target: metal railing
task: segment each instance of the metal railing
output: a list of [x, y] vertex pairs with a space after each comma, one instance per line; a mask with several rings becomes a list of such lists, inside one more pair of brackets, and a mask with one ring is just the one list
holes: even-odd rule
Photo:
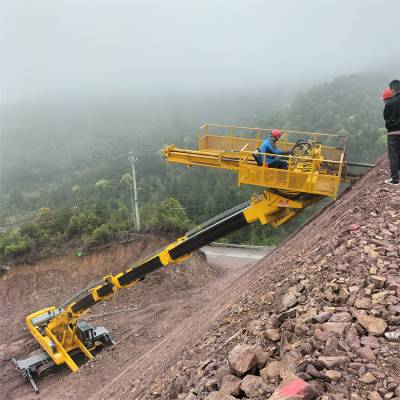
[[[222, 151], [247, 151], [254, 152], [271, 133], [273, 129], [258, 128], [254, 128], [239, 126], [215, 124], [209, 124], [207, 123], [199, 128], [198, 137], [198, 142], [199, 150]], [[311, 132], [283, 130], [283, 134], [277, 146], [283, 150], [290, 150], [296, 142], [301, 139], [321, 143], [322, 147], [322, 156], [326, 159], [334, 161], [340, 161], [341, 155], [345, 150], [347, 142], [347, 136], [317, 132]]]
[[[241, 152], [239, 157], [238, 170], [238, 184], [246, 184], [307, 193], [317, 194], [336, 198], [338, 192], [342, 174], [344, 154], [342, 154], [340, 161], [322, 159], [307, 157], [297, 157], [290, 155], [284, 155], [278, 157], [287, 161], [287, 169], [281, 169], [269, 167], [267, 162], [265, 162], [265, 157], [274, 155], [267, 153], [261, 153], [264, 162], [259, 166], [254, 162], [252, 154], [248, 152]], [[297, 162], [306, 167], [306, 171], [297, 167]]]
[[[253, 128], [239, 126], [212, 124], [206, 124], [199, 128], [199, 151], [214, 153], [220, 153], [223, 157], [238, 160], [236, 167], [238, 171], [238, 183], [269, 187], [279, 189], [324, 195], [335, 198], [338, 192], [344, 164], [344, 157], [347, 140], [347, 136], [316, 132], [284, 131], [282, 136], [277, 145], [282, 150], [286, 151], [291, 150], [298, 140], [306, 140], [321, 144], [321, 157], [314, 158], [302, 156], [298, 157], [290, 155], [280, 155], [265, 153], [259, 153], [263, 160], [262, 165], [257, 165], [253, 157], [254, 152], [271, 133], [273, 129]], [[278, 157], [287, 161], [288, 169], [269, 168], [265, 158], [270, 156]], [[307, 170], [302, 170], [293, 166], [300, 161], [303, 166], [307, 164]]]

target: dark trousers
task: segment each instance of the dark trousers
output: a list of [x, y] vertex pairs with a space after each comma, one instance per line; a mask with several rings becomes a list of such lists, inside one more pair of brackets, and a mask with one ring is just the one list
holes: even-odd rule
[[[274, 158], [274, 159], [267, 162], [268, 167], [282, 169], [287, 169], [288, 167], [288, 162], [277, 157]], [[258, 167], [259, 166], [263, 165], [263, 160], [261, 156], [258, 152], [254, 152], [253, 155], [254, 158], [257, 163]]]
[[400, 135], [388, 135], [388, 155], [391, 174], [391, 178], [395, 181], [399, 181], [400, 176], [399, 172], [400, 168]]
[[268, 167], [273, 168], [286, 169], [288, 168], [288, 164], [287, 161], [279, 158], [274, 158], [272, 161], [268, 162]]

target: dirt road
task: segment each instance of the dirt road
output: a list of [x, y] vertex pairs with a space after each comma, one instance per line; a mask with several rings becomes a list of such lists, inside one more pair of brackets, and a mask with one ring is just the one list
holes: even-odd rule
[[[88, 280], [108, 269], [117, 270], [154, 245], [145, 240], [141, 243], [107, 251], [72, 265], [68, 259], [47, 260], [35, 266], [27, 266], [11, 272], [10, 276], [0, 283], [0, 292], [5, 300], [1, 307], [0, 329], [2, 335], [0, 341], [0, 383], [2, 387], [0, 398], [15, 399], [49, 399], [70, 398], [79, 399], [118, 398], [116, 391], [120, 379], [128, 374], [132, 384], [131, 398], [144, 398], [139, 394], [161, 370], [165, 370], [179, 353], [179, 349], [207, 328], [238, 292], [234, 289], [236, 281], [241, 285], [253, 262], [263, 256], [268, 249], [229, 249], [206, 246], [203, 250], [207, 260], [198, 254], [182, 265], [155, 273], [142, 284], [117, 294], [115, 299], [103, 305], [96, 306], [88, 318], [92, 323], [105, 326], [110, 330], [117, 345], [114, 349], [107, 350], [85, 365], [74, 375], [65, 370], [39, 381], [41, 392], [38, 396], [33, 395], [31, 387], [22, 382], [10, 363], [11, 355], [24, 356], [35, 348], [35, 344], [24, 327], [23, 316], [28, 312], [52, 304], [57, 304], [68, 294], [49, 285], [57, 277], [56, 284], [61, 287], [72, 286], [76, 289], [85, 285]], [[99, 260], [107, 267], [98, 266]], [[13, 308], [15, 316], [10, 319]]]
[[273, 249], [273, 247], [259, 246], [233, 246], [235, 247], [227, 246], [226, 247], [220, 246], [204, 246], [201, 250], [206, 255], [208, 263], [212, 265], [216, 265], [220, 267], [228, 267], [234, 266], [235, 268], [243, 266], [249, 263], [253, 263], [260, 260]]

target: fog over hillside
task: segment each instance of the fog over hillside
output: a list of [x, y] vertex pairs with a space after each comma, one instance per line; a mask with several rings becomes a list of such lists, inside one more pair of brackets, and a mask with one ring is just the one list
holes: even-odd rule
[[212, 1], [194, 2], [152, 1], [148, 2], [124, 1], [2, 1], [0, 30], [1, 42], [1, 104], [30, 99], [35, 101], [47, 97], [90, 97], [105, 98], [111, 94], [120, 93], [136, 96], [234, 92], [269, 89], [276, 91], [281, 87], [304, 87], [344, 74], [371, 71], [400, 71], [400, 55], [397, 34], [390, 34], [391, 17], [400, 13], [400, 1], [361, 1], [233, 2]]

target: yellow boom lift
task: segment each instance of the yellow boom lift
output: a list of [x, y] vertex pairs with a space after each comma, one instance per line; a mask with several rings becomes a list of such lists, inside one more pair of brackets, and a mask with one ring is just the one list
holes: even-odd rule
[[[335, 199], [339, 191], [339, 185], [345, 178], [346, 163], [345, 158], [346, 136], [315, 133], [285, 131], [277, 146], [284, 151], [292, 150], [290, 155], [279, 157], [287, 159], [288, 169], [269, 168], [266, 162], [259, 166], [252, 155], [272, 130], [265, 129], [206, 124], [199, 129], [198, 150], [193, 150], [178, 148], [174, 145], [167, 146], [163, 151], [167, 161], [184, 165], [210, 167], [229, 170], [237, 173], [239, 185], [244, 184], [259, 186], [265, 188], [261, 194], [255, 195], [248, 201], [215, 217], [190, 231], [163, 249], [136, 263], [124, 272], [105, 276], [98, 282], [72, 298], [63, 305], [46, 308], [27, 316], [26, 321], [29, 330], [41, 347], [41, 351], [27, 358], [13, 361], [17, 369], [24, 378], [30, 381], [35, 391], [39, 392], [34, 378], [46, 374], [60, 366], [68, 366], [72, 372], [78, 371], [79, 359], [92, 359], [94, 354], [103, 347], [114, 344], [108, 331], [103, 327], [94, 327], [80, 318], [95, 304], [108, 300], [119, 290], [135, 285], [148, 274], [166, 265], [182, 262], [194, 251], [238, 229], [258, 221], [262, 224], [282, 225], [310, 205], [326, 197]], [[260, 154], [264, 161], [267, 154]], [[353, 165], [363, 166], [367, 165], [353, 163]]]

